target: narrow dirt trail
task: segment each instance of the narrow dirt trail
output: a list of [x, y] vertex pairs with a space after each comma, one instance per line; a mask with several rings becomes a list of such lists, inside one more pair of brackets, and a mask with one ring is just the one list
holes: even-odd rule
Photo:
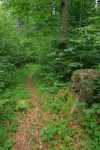
[[39, 101], [34, 91], [32, 83], [32, 78], [31, 74], [28, 78], [28, 84], [27, 84], [30, 95], [30, 99], [33, 106], [32, 110], [31, 111], [26, 113], [26, 116], [24, 120], [20, 120], [19, 123], [18, 129], [17, 133], [13, 136], [13, 139], [15, 143], [14, 146], [14, 150], [48, 150], [48, 143], [45, 143], [41, 141], [41, 137], [40, 139], [42, 133], [39, 131], [41, 127], [42, 128], [46, 128], [44, 122], [45, 119], [46, 121], [46, 118], [49, 118], [49, 114], [48, 112], [44, 112], [41, 108], [40, 102]]

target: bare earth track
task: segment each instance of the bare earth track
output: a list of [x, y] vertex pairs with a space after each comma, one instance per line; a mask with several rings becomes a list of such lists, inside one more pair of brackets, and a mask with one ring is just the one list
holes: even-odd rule
[[[49, 143], [47, 142], [42, 142], [41, 139], [41, 134], [44, 134], [39, 130], [46, 127], [44, 123], [44, 121], [49, 119], [50, 121], [50, 114], [47, 110], [47, 112], [45, 112], [42, 110], [40, 102], [35, 92], [34, 88], [32, 84], [32, 78], [31, 74], [28, 78], [28, 82], [27, 85], [29, 92], [30, 96], [30, 100], [33, 107], [32, 107], [31, 111], [28, 111], [27, 110], [25, 119], [21, 119], [19, 120], [19, 124], [17, 132], [14, 136], [13, 134], [13, 140], [15, 144], [14, 145], [14, 150], [49, 150]], [[80, 141], [78, 135], [76, 134], [73, 139], [72, 144], [74, 146], [75, 150], [81, 150], [80, 145]], [[76, 128], [80, 129], [80, 127], [74, 119], [72, 122], [71, 120], [69, 127], [73, 130], [77, 129]], [[59, 147], [58, 145], [57, 147]]]
[[47, 111], [45, 114], [41, 108], [40, 102], [39, 101], [34, 91], [32, 83], [32, 78], [31, 74], [28, 78], [28, 86], [27, 84], [29, 91], [30, 95], [30, 99], [33, 106], [34, 106], [31, 111], [26, 113], [26, 116], [24, 120], [19, 120], [19, 124], [17, 133], [13, 136], [14, 144], [15, 142], [14, 146], [14, 150], [48, 150], [48, 143], [45, 143], [41, 141], [41, 134], [43, 134], [39, 131], [41, 127], [42, 128], [46, 128], [43, 122], [44, 122], [45, 119], [49, 117], [49, 113]]

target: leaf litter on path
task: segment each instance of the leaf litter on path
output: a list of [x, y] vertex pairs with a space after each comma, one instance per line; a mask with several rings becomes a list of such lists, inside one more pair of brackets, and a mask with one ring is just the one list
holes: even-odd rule
[[42, 133], [40, 132], [40, 128], [46, 128], [44, 122], [45, 119], [46, 121], [46, 118], [49, 118], [49, 114], [48, 112], [44, 112], [41, 107], [40, 103], [34, 91], [32, 83], [32, 78], [31, 74], [28, 78], [28, 88], [30, 95], [30, 100], [33, 106], [34, 106], [31, 111], [26, 113], [26, 115], [25, 119], [22, 120], [22, 119], [19, 120], [19, 124], [17, 133], [14, 135], [13, 136], [13, 140], [15, 144], [14, 145], [14, 150], [48, 150], [48, 143], [42, 142], [41, 139], [41, 135]]

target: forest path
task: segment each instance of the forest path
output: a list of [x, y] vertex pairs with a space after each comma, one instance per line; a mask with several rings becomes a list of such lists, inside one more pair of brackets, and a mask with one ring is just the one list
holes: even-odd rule
[[42, 134], [39, 130], [42, 128], [46, 128], [44, 122], [45, 119], [46, 121], [46, 118], [49, 118], [49, 114], [48, 112], [44, 112], [41, 107], [40, 103], [36, 94], [33, 87], [32, 82], [32, 76], [31, 74], [28, 78], [28, 81], [27, 86], [29, 91], [31, 103], [32, 103], [33, 107], [30, 111], [26, 113], [26, 116], [24, 120], [19, 120], [19, 124], [17, 133], [13, 136], [13, 139], [15, 143], [14, 146], [14, 150], [48, 150], [48, 143], [45, 143], [41, 141], [41, 134]]

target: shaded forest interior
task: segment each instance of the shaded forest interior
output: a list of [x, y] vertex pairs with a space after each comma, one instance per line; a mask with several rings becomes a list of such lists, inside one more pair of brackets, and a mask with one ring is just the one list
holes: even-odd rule
[[[31, 136], [27, 144], [31, 145], [29, 150], [35, 149], [50, 150], [100, 150], [100, 122], [99, 118], [100, 112], [100, 0], [26, 0], [0, 0], [0, 150], [20, 150], [20, 148], [15, 149], [13, 136], [17, 135], [20, 124], [20, 120], [28, 120], [28, 112], [32, 117], [32, 113], [36, 109], [38, 121], [36, 119], [36, 124], [33, 123], [34, 128], [38, 131], [39, 136], [37, 141], [37, 135], [31, 135]], [[31, 102], [31, 97], [27, 86], [28, 78], [32, 76], [31, 83], [33, 85], [34, 97], [36, 94], [35, 103]], [[74, 105], [77, 105], [78, 111], [71, 114], [71, 111]], [[40, 111], [46, 118], [38, 115]], [[44, 118], [41, 122], [39, 118]], [[74, 99], [80, 99], [80, 102], [76, 100]], [[36, 117], [31, 121], [35, 121]], [[50, 115], [44, 115], [45, 113]]]

